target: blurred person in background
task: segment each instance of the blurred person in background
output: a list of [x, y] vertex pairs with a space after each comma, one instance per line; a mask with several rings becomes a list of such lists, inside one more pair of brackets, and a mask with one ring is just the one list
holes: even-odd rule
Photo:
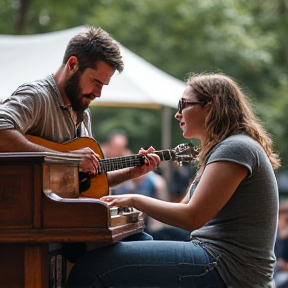
[[275, 269], [274, 279], [275, 279], [276, 288], [284, 288], [288, 287], [288, 204], [287, 200], [280, 203], [279, 211], [278, 232], [276, 241], [275, 246], [275, 252], [277, 263]]
[[171, 197], [173, 202], [177, 202], [181, 201], [184, 196], [185, 196], [187, 192], [187, 188], [194, 177], [196, 173], [196, 166], [190, 163], [185, 163], [185, 162], [180, 165], [176, 162], [173, 162], [172, 169]]
[[128, 146], [129, 142], [128, 138], [125, 133], [125, 132], [118, 130], [114, 130], [110, 133], [109, 133], [107, 141], [102, 143], [101, 145], [101, 149], [105, 158], [109, 158], [123, 156], [133, 154], [131, 150], [130, 150]]

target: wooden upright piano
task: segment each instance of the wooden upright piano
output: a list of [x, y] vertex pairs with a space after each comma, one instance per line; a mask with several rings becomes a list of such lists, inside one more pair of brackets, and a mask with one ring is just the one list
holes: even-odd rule
[[111, 208], [105, 203], [97, 199], [79, 197], [78, 180], [78, 169], [80, 158], [56, 153], [0, 153], [0, 286], [4, 288], [44, 288], [59, 287], [56, 280], [51, 267], [52, 255], [57, 255], [50, 248], [68, 242], [81, 242], [105, 244], [121, 240], [127, 236], [143, 231], [144, 227], [144, 222], [138, 211], [123, 212], [116, 208]]

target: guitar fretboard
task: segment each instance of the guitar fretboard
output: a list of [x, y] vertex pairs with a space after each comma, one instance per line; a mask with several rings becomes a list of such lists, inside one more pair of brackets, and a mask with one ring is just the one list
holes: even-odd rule
[[158, 155], [160, 157], [161, 161], [167, 161], [173, 159], [174, 161], [175, 156], [175, 152], [171, 151], [173, 150], [168, 149], [167, 150], [155, 151], [154, 153]]
[[107, 172], [120, 169], [136, 166], [140, 166], [140, 165], [144, 164], [145, 158], [143, 155], [128, 155], [130, 156], [118, 157], [104, 159], [100, 159], [99, 162], [98, 170], [98, 174], [100, 174], [104, 172]]
[[[130, 167], [139, 166], [143, 164], [145, 160], [145, 156], [143, 155], [135, 154], [137, 155], [131, 155], [127, 156], [102, 159], [99, 160], [98, 173], [99, 174], [106, 172], [117, 170]], [[161, 161], [167, 161], [173, 159], [174, 152], [168, 149], [169, 150], [154, 151], [154, 153], [158, 155], [160, 157]]]

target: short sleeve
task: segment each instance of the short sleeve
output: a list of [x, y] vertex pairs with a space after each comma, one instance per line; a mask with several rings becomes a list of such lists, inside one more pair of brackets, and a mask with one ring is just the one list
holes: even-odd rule
[[246, 136], [242, 135], [237, 135], [228, 138], [213, 148], [211, 152], [208, 156], [207, 165], [214, 162], [221, 161], [227, 161], [236, 163], [245, 166], [249, 171], [249, 177], [253, 173], [259, 169], [259, 155], [258, 150], [262, 148], [259, 143], [252, 139]]

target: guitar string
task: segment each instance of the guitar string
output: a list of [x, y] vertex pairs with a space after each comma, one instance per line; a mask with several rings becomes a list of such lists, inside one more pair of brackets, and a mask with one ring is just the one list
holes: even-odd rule
[[144, 157], [140, 155], [130, 155], [132, 156], [118, 157], [105, 159], [101, 159], [99, 164], [100, 164], [99, 171], [102, 172], [106, 172], [124, 168], [135, 166], [138, 166], [144, 163]]
[[[109, 158], [100, 160], [98, 171], [101, 173], [115, 170], [134, 166], [138, 166], [144, 163], [144, 156], [140, 155], [129, 155], [131, 156], [119, 157]], [[172, 159], [172, 155], [170, 150], [163, 150], [161, 151], [155, 151], [156, 154], [160, 156], [161, 160], [168, 160]]]
[[[99, 163], [98, 172], [101, 173], [129, 167], [142, 165], [144, 162], [144, 156], [142, 155], [136, 154], [138, 155], [132, 155], [121, 157], [117, 157], [104, 159], [100, 159]], [[157, 151], [153, 152], [155, 153], [160, 157], [162, 161], [165, 160], [171, 160], [171, 159], [175, 160], [175, 153], [172, 149], [169, 149], [165, 150]]]

